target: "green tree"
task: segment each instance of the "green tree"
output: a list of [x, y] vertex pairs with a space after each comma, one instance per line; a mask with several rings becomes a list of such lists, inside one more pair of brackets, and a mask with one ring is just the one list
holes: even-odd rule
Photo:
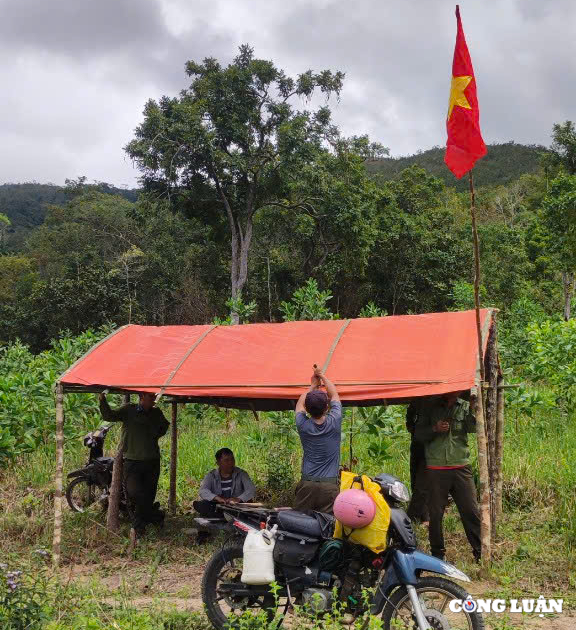
[[6, 245], [6, 237], [9, 226], [10, 228], [11, 223], [10, 219], [4, 214], [0, 212], [0, 253], [4, 252]]
[[164, 97], [158, 102], [150, 100], [145, 107], [143, 123], [135, 130], [136, 138], [125, 147], [142, 172], [144, 184], [149, 188], [165, 192], [170, 198], [185, 189], [210, 200], [210, 205], [220, 210], [227, 219], [231, 245], [231, 264], [230, 271], [232, 299], [240, 298], [248, 277], [248, 267], [255, 215], [268, 205], [280, 204], [287, 208], [303, 208], [312, 199], [300, 199], [294, 204], [285, 204], [287, 184], [313, 159], [327, 137], [336, 135], [327, 106], [312, 112], [295, 110], [291, 103], [294, 96], [309, 99], [318, 89], [326, 95], [339, 94], [343, 80], [343, 73], [306, 71], [295, 78], [289, 77], [271, 62], [255, 58], [252, 47], [243, 45], [233, 63], [224, 68], [216, 59], [206, 58], [203, 63], [187, 62], [186, 72], [192, 79], [191, 85], [176, 98]]
[[551, 150], [568, 174], [572, 175], [576, 174], [576, 127], [572, 121], [566, 121], [563, 123], [554, 123], [552, 136], [553, 140]]
[[451, 304], [450, 295], [454, 282], [468, 278], [471, 267], [471, 245], [466, 226], [458, 226], [451, 211], [443, 207], [444, 187], [441, 181], [417, 167], [410, 167], [395, 180], [384, 184], [378, 210], [378, 231], [368, 267], [367, 278], [367, 298], [383, 306], [391, 314], [438, 311], [444, 310]]
[[327, 303], [333, 298], [329, 291], [320, 291], [316, 280], [310, 278], [304, 285], [295, 291], [290, 302], [282, 302], [280, 309], [283, 314], [284, 321], [319, 320], [330, 320], [339, 318], [338, 314], [331, 312]]
[[574, 271], [576, 267], [576, 175], [561, 175], [550, 184], [549, 192], [543, 203], [543, 215], [545, 223], [552, 237], [550, 241], [551, 248], [558, 254], [562, 268], [562, 279], [564, 291], [564, 320], [570, 319], [571, 313], [571, 303], [574, 292]]

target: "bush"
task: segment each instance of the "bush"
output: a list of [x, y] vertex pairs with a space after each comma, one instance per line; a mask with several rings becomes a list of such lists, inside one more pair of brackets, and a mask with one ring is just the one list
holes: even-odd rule
[[[40, 444], [53, 441], [54, 423], [54, 406], [53, 387], [56, 380], [62, 373], [91, 347], [109, 333], [110, 329], [103, 328], [97, 331], [88, 331], [76, 337], [65, 334], [59, 339], [52, 342], [50, 349], [36, 355], [32, 354], [27, 346], [17, 342], [0, 347], [0, 466], [17, 457], [36, 449]], [[68, 420], [65, 427], [67, 437], [75, 436], [79, 427], [85, 426], [87, 418], [96, 417], [97, 411], [96, 401], [85, 396], [71, 394], [65, 397], [65, 411]]]
[[33, 630], [41, 628], [48, 617], [48, 612], [45, 605], [47, 599], [48, 581], [42, 566], [36, 566], [33, 570], [27, 571], [19, 570], [10, 567], [6, 564], [0, 564], [0, 627], [4, 630]]
[[558, 396], [558, 400], [565, 408], [572, 407], [576, 399], [576, 320], [562, 321], [545, 320], [541, 323], [535, 323], [528, 326], [528, 336], [530, 351], [529, 360], [524, 369], [525, 374], [534, 380], [542, 380], [547, 382], [555, 389]]

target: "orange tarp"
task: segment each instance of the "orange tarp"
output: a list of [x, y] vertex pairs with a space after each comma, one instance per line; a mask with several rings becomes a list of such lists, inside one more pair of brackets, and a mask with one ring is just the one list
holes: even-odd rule
[[[287, 409], [308, 386], [313, 364], [327, 365], [326, 374], [334, 381], [343, 400], [353, 404], [381, 404], [383, 400], [399, 402], [416, 397], [470, 389], [475, 383], [477, 363], [477, 337], [474, 311], [345, 320], [296, 322], [213, 327], [209, 325], [156, 327], [132, 325], [124, 327], [96, 346], [61, 377], [65, 391], [97, 391], [106, 388], [118, 391], [161, 391], [166, 395], [227, 406], [263, 409]], [[482, 310], [481, 315], [485, 344], [491, 319], [491, 310]]]

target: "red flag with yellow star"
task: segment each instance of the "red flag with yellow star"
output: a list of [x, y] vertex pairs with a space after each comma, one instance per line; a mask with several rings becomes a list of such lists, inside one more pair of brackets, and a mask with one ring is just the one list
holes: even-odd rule
[[452, 76], [447, 122], [448, 137], [445, 158], [445, 163], [457, 178], [461, 177], [472, 169], [476, 161], [487, 153], [486, 147], [481, 134], [479, 122], [479, 110], [474, 73], [461, 22], [459, 7], [456, 8], [457, 28], [457, 35], [453, 61]]

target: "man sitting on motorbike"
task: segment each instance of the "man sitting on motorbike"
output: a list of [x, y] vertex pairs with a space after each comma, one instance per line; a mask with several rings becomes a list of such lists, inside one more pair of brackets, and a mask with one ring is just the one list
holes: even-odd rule
[[162, 411], [155, 406], [155, 394], [146, 392], [139, 394], [139, 404], [127, 404], [115, 410], [111, 410], [104, 393], [99, 394], [100, 412], [105, 421], [122, 422], [122, 441], [124, 450], [123, 465], [124, 481], [127, 495], [134, 507], [134, 516], [131, 533], [133, 542], [144, 533], [147, 524], [152, 523], [161, 524], [164, 519], [164, 513], [155, 502], [160, 472], [160, 453], [158, 441], [167, 431], [170, 426]]
[[[334, 501], [339, 492], [339, 475], [341, 440], [342, 406], [335, 386], [322, 372], [319, 368], [315, 367], [309, 391], [301, 395], [295, 410], [297, 428], [303, 448], [303, 456], [301, 472], [301, 480], [296, 487], [294, 508], [300, 511], [311, 510], [332, 513]], [[326, 392], [319, 390], [322, 385], [326, 387]]]

